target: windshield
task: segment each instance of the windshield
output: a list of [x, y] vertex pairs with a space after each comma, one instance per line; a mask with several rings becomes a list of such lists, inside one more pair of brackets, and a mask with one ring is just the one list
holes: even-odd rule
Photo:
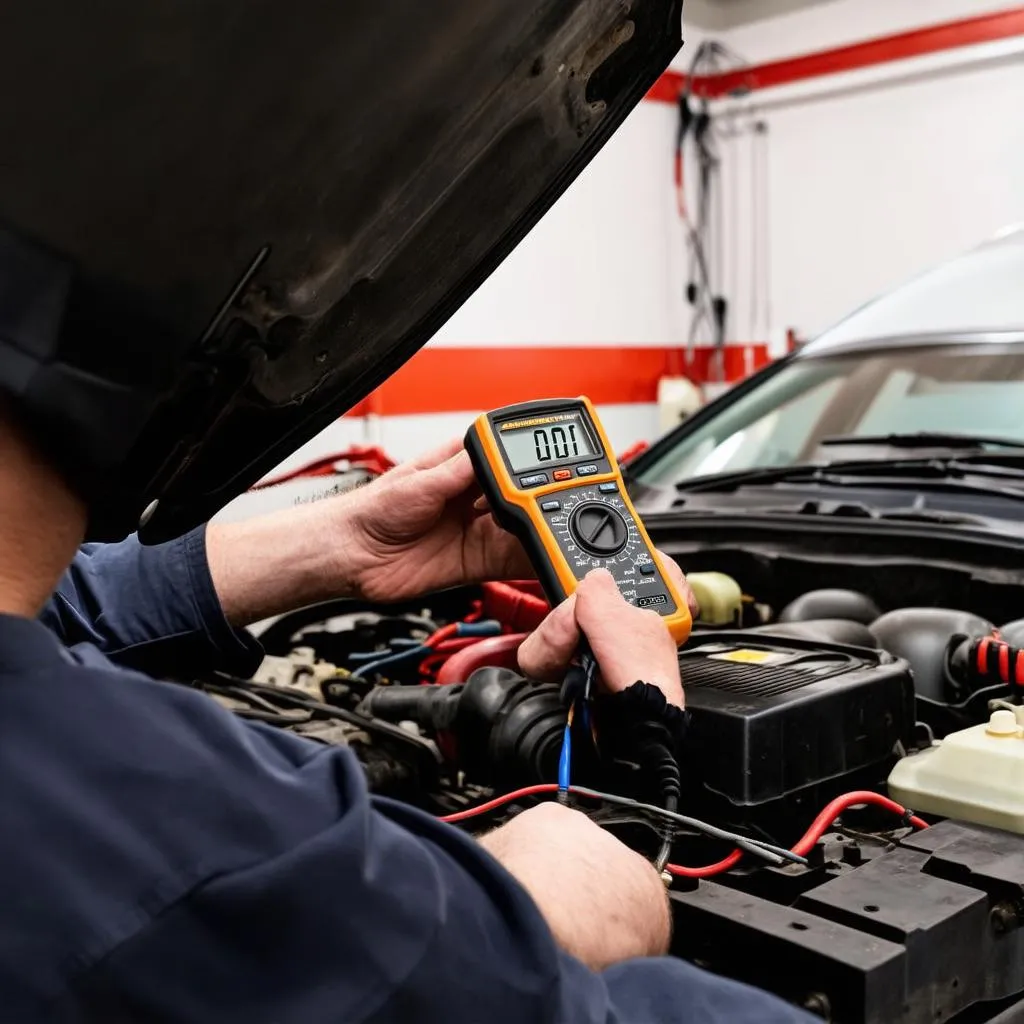
[[684, 437], [637, 473], [638, 480], [651, 485], [671, 485], [694, 476], [829, 460], [833, 453], [821, 444], [822, 439], [846, 435], [865, 436], [926, 432], [963, 434], [1024, 441], [1024, 345], [971, 345], [901, 348], [798, 359], [785, 366]]

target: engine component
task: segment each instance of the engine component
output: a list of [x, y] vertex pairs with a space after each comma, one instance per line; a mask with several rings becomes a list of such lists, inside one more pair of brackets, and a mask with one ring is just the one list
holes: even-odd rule
[[733, 632], [697, 634], [679, 655], [691, 721], [683, 778], [702, 782], [703, 793], [688, 793], [688, 799], [709, 799], [716, 805], [705, 812], [736, 824], [756, 825], [783, 840], [801, 832], [810, 822], [814, 811], [843, 790], [877, 787], [894, 764], [896, 744], [910, 745], [915, 720], [913, 688], [907, 665], [886, 653], [798, 638]]
[[949, 645], [946, 665], [947, 675], [956, 691], [956, 698], [961, 701], [980, 690], [1001, 685], [1007, 689], [1007, 695], [1020, 692], [1024, 685], [1024, 649], [1012, 645], [1002, 638], [990, 636], [967, 638], [953, 637]]
[[507, 633], [500, 636], [481, 640], [451, 655], [437, 673], [436, 682], [444, 684], [456, 683], [469, 678], [477, 669], [485, 667], [497, 667], [515, 669], [518, 664], [517, 656], [519, 647], [529, 634], [525, 633]]
[[827, 619], [846, 619], [868, 625], [878, 618], [881, 611], [872, 599], [861, 592], [844, 589], [818, 589], [803, 594], [782, 609], [778, 618], [779, 622], [794, 622]]
[[459, 707], [456, 725], [459, 763], [479, 781], [501, 787], [522, 782], [527, 784], [550, 781], [556, 776], [566, 712], [556, 686], [536, 686], [508, 669], [485, 668], [477, 671], [467, 682]]
[[[441, 756], [436, 744], [415, 730], [406, 729], [387, 721], [328, 703], [310, 695], [310, 691], [282, 682], [271, 684], [216, 673], [190, 683], [241, 717], [280, 726], [327, 745], [347, 746], [356, 754], [366, 771], [368, 785], [373, 791], [403, 799], [418, 801], [437, 789]], [[341, 682], [325, 684], [335, 698], [342, 695], [352, 699], [347, 685]], [[334, 666], [319, 665], [318, 670], [325, 673]], [[319, 685], [313, 680], [309, 687]]]
[[1000, 636], [1008, 643], [1019, 648], [1024, 647], [1024, 619], [1020, 619], [1007, 623], [999, 628]]
[[304, 691], [317, 700], [324, 700], [323, 684], [329, 680], [337, 680], [341, 674], [335, 664], [318, 659], [312, 647], [296, 647], [286, 656], [266, 655], [252, 678], [254, 682], [270, 686], [287, 687]]
[[939, 608], [903, 608], [885, 614], [871, 623], [871, 629], [884, 649], [908, 662], [913, 673], [916, 692], [920, 696], [936, 702], [949, 703], [956, 700], [958, 693], [948, 674], [947, 667], [948, 648], [953, 637], [981, 637], [991, 634], [994, 628], [992, 623], [968, 612]]
[[698, 602], [699, 610], [698, 621], [703, 624], [721, 626], [735, 626], [741, 624], [743, 599], [742, 589], [735, 579], [723, 573], [715, 572], [697, 572], [687, 575], [687, 581]]
[[995, 827], [1018, 833], [1024, 833], [1024, 742], [1024, 706], [1015, 710], [1005, 708], [993, 711], [988, 723], [948, 734], [940, 744], [906, 757], [897, 763], [889, 777], [889, 791], [893, 798], [924, 812]]
[[499, 668], [479, 668], [464, 685], [451, 685], [378, 687], [369, 693], [360, 706], [362, 712], [390, 721], [410, 720], [453, 737], [457, 766], [475, 783], [509, 788], [551, 781], [555, 778], [566, 714], [557, 686], [535, 685], [512, 671]]
[[[936, 1024], [979, 1002], [1006, 999], [1024, 988], [1024, 845], [1016, 835], [949, 820], [902, 839], [898, 847], [857, 836], [828, 844], [821, 865], [809, 870], [789, 867], [758, 872], [762, 877], [804, 875], [805, 887], [798, 896], [780, 884], [778, 899], [734, 888], [701, 881], [692, 891], [673, 891], [671, 898], [675, 923], [673, 952], [722, 973], [769, 990], [840, 1024]], [[970, 1017], [976, 1021], [993, 1019], [987, 1014]]]
[[426, 638], [442, 624], [462, 621], [480, 607], [481, 587], [458, 587], [430, 596], [428, 603], [421, 599], [385, 605], [340, 599], [308, 606], [260, 624], [252, 629], [269, 655], [288, 655], [297, 647], [311, 647], [317, 658], [344, 667], [355, 668], [348, 663], [353, 654], [369, 658], [378, 649], [383, 654], [394, 641], [413, 643]]
[[818, 620], [795, 621], [751, 628], [748, 632], [778, 636], [792, 636], [871, 649], [879, 649], [879, 644], [877, 639], [868, 627], [857, 621], [846, 619], [821, 619]]

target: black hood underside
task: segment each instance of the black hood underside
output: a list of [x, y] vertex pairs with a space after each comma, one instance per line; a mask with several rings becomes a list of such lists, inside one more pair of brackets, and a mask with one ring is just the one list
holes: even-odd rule
[[96, 4], [39, 0], [5, 10], [0, 38], [0, 222], [71, 261], [86, 296], [75, 319], [90, 326], [53, 353], [26, 395], [42, 392], [46, 380], [105, 381], [153, 400], [120, 412], [116, 401], [48, 400], [46, 421], [65, 459], [94, 467], [105, 486], [94, 500], [94, 535], [125, 533], [155, 498], [143, 535], [149, 541], [173, 536], [202, 521], [367, 394], [422, 346], [548, 209], [642, 96], [681, 45], [681, 0], [375, 0], [374, 4], [272, 0], [101, 0]]

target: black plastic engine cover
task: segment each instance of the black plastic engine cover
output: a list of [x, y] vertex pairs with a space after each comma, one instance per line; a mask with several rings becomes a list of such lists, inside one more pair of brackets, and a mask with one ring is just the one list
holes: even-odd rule
[[770, 831], [782, 839], [796, 838], [792, 832], [805, 826], [826, 801], [839, 793], [884, 782], [898, 744], [910, 745], [915, 718], [914, 688], [907, 664], [884, 652], [786, 636], [730, 632], [702, 633], [679, 652], [687, 706], [692, 715], [684, 777], [701, 782], [704, 798], [720, 802], [714, 812], [738, 823], [771, 822]]
[[730, 876], [730, 888], [716, 881], [702, 882], [690, 891], [671, 893], [675, 923], [673, 952], [722, 973], [772, 991], [839, 1024], [933, 1024], [937, 1021], [1020, 1021], [1024, 1015], [1024, 841], [1019, 835], [947, 820], [888, 848], [863, 844], [856, 857], [850, 857], [851, 841], [834, 848], [844, 852], [832, 862], [807, 873], [826, 879], [810, 886], [790, 906], [741, 890], [756, 877]]

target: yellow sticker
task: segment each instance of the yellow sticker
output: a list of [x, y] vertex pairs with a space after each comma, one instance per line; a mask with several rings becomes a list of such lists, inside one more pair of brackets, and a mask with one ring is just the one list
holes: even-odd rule
[[559, 422], [564, 422], [575, 418], [579, 413], [571, 413], [553, 414], [545, 416], [513, 421], [507, 421], [499, 425], [499, 432], [509, 431]]
[[779, 653], [752, 649], [738, 649], [731, 651], [709, 655], [709, 659], [752, 664], [767, 664], [779, 659]]

